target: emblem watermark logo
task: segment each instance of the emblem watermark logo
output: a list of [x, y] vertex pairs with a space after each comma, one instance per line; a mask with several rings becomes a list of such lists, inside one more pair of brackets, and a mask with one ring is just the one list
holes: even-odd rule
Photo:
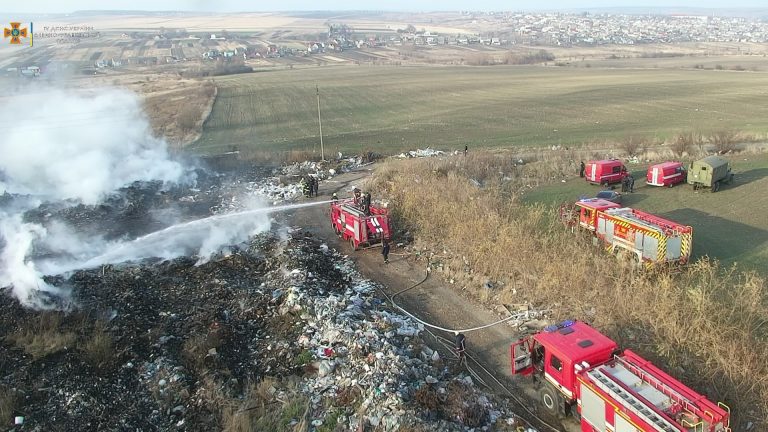
[[26, 27], [21, 27], [22, 23], [18, 22], [10, 22], [10, 28], [6, 27], [4, 29], [4, 39], [10, 38], [9, 44], [20, 45], [21, 43], [21, 38], [29, 38], [30, 46], [32, 46], [32, 24], [30, 21], [29, 32]]

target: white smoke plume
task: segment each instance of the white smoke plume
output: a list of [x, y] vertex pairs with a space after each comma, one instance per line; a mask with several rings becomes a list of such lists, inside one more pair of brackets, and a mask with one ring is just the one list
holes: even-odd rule
[[151, 233], [128, 242], [112, 245], [102, 254], [96, 256], [82, 264], [85, 267], [92, 267], [104, 264], [133, 261], [151, 257], [169, 259], [184, 255], [195, 255], [199, 256], [198, 265], [207, 262], [212, 255], [220, 251], [222, 246], [238, 243], [250, 236], [270, 229], [271, 222], [267, 214], [268, 207], [234, 213], [219, 215], [174, 225], [159, 231]]
[[259, 202], [252, 203], [256, 208], [232, 213], [216, 215], [201, 219], [175, 224], [161, 230], [127, 241], [106, 242], [100, 239], [83, 239], [69, 229], [50, 229], [44, 241], [47, 247], [53, 243], [68, 244], [66, 254], [50, 259], [41, 259], [36, 263], [38, 271], [44, 274], [60, 274], [83, 268], [92, 268], [107, 264], [139, 261], [148, 258], [172, 259], [181, 256], [193, 255], [199, 257], [198, 264], [205, 263], [224, 246], [240, 243], [252, 235], [269, 230], [272, 224], [268, 214], [271, 209]]
[[[5, 180], [0, 179], [0, 192], [36, 195], [44, 199], [76, 199], [86, 204], [95, 204], [106, 194], [135, 181], [161, 180], [165, 182], [178, 182], [184, 178], [185, 170], [180, 163], [170, 160], [165, 142], [153, 137], [137, 96], [125, 90], [104, 89], [90, 92], [79, 92], [56, 90], [11, 96], [0, 108], [0, 124], [3, 128], [4, 139], [0, 141], [0, 172], [4, 173]], [[30, 114], [20, 115], [19, 107], [28, 107]]]
[[[71, 205], [78, 203], [96, 204], [113, 191], [137, 181], [159, 180], [166, 183], [190, 181], [189, 170], [169, 157], [165, 142], [153, 137], [137, 96], [127, 91], [110, 89], [88, 92], [79, 92], [55, 90], [10, 96], [0, 107], [0, 124], [4, 130], [4, 139], [0, 141], [0, 193], [31, 195], [22, 205], [0, 209], [0, 288], [7, 288], [23, 305], [40, 308], [51, 307], [46, 299], [51, 296], [66, 296], [66, 292], [44, 282], [43, 276], [100, 264], [158, 256], [165, 259], [189, 253], [209, 254], [226, 242], [231, 242], [245, 231], [251, 232], [269, 227], [269, 220], [265, 216], [235, 223], [225, 220], [226, 227], [210, 226], [176, 233], [175, 237], [154, 238], [154, 242], [139, 239], [125, 243], [110, 243], [98, 238], [84, 238], [64, 224], [51, 223], [46, 226], [25, 222], [22, 216], [24, 212], [37, 207], [40, 201], [66, 200]], [[37, 246], [49, 251], [54, 255], [36, 262], [30, 257]], [[18, 107], [28, 107], [32, 114], [19, 116]]]
[[42, 226], [35, 224], [23, 223], [20, 214], [11, 215], [0, 212], [0, 235], [5, 244], [0, 254], [0, 287], [10, 285], [12, 293], [22, 304], [42, 308], [48, 308], [49, 304], [43, 301], [41, 294], [47, 293], [59, 296], [68, 294], [66, 292], [51, 286], [43, 281], [41, 275], [36, 269], [34, 263], [26, 259], [26, 255], [31, 249], [34, 241], [45, 236], [46, 232]]

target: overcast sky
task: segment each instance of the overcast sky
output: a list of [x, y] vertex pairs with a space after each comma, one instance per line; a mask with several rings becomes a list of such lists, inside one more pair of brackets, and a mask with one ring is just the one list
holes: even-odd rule
[[77, 10], [102, 10], [106, 9], [139, 10], [171, 10], [232, 12], [236, 11], [315, 10], [392, 10], [415, 11], [450, 10], [514, 10], [525, 9], [529, 10], [550, 9], [604, 7], [686, 7], [729, 8], [752, 7], [768, 8], [768, 0], [576, 0], [441, 0], [414, 1], [410, 0], [328, 0], [324, 1], [312, 0], [142, 0], [34, 0], [19, 1], [2, 0], [0, 11], [7, 13], [29, 12], [36, 13], [54, 13], [71, 12]]

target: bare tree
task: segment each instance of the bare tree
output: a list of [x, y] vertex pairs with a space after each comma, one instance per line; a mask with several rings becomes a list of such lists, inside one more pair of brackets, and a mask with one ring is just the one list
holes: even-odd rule
[[202, 95], [207, 98], [209, 98], [213, 96], [216, 92], [216, 88], [215, 84], [211, 81], [206, 81], [202, 84], [201, 89]]
[[735, 149], [736, 133], [731, 130], [720, 130], [713, 133], [709, 136], [709, 140], [714, 146], [718, 154], [724, 154], [734, 150]]
[[697, 132], [697, 140], [696, 144], [699, 150], [700, 155], [701, 154], [705, 154], [705, 143], [706, 141], [703, 135], [699, 132]]
[[644, 157], [642, 158], [647, 158], [649, 148], [653, 145], [655, 145], [655, 143], [650, 140], [646, 139], [644, 139], [640, 141], [638, 153]]
[[621, 143], [621, 148], [630, 156], [634, 156], [638, 155], [638, 151], [646, 145], [644, 143], [645, 139], [640, 137], [629, 136], [625, 137]]
[[700, 150], [703, 150], [703, 141], [702, 136], [699, 132], [693, 131], [687, 131], [677, 135], [671, 144], [671, 148], [676, 155], [681, 156], [685, 153], [690, 151], [693, 146], [698, 146]]
[[181, 110], [178, 115], [177, 120], [177, 124], [184, 130], [189, 131], [193, 131], [197, 126], [198, 121], [201, 117], [201, 113], [198, 107], [191, 105], [185, 105]]

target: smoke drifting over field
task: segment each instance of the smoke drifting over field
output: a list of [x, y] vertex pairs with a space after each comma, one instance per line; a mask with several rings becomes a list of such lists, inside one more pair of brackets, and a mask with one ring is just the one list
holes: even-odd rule
[[[15, 95], [0, 108], [0, 116], [6, 123], [4, 140], [0, 142], [0, 233], [0, 288], [6, 287], [23, 305], [40, 308], [61, 306], [61, 300], [49, 301], [52, 296], [66, 299], [66, 292], [44, 282], [43, 277], [84, 267], [154, 257], [167, 258], [196, 253], [203, 260], [224, 246], [252, 233], [269, 228], [269, 218], [264, 214], [233, 220], [213, 219], [180, 229], [168, 229], [133, 240], [127, 233], [109, 241], [100, 233], [84, 232], [50, 216], [49, 208], [75, 212], [104, 207], [105, 200], [112, 199], [120, 188], [150, 182], [157, 187], [156, 197], [168, 188], [194, 184], [194, 172], [170, 156], [165, 142], [152, 136], [138, 97], [130, 92], [103, 88], [97, 92], [50, 91]], [[43, 213], [44, 220], [28, 221], [29, 212]], [[22, 106], [31, 108], [32, 114], [20, 116], [17, 109]]]
[[[10, 193], [29, 194], [45, 199], [75, 199], [87, 204], [97, 203], [107, 194], [134, 181], [160, 180], [166, 182], [177, 182], [184, 179], [185, 170], [180, 163], [170, 160], [165, 143], [151, 135], [148, 122], [143, 115], [138, 97], [128, 91], [104, 90], [92, 94], [55, 91], [18, 95], [0, 109], [0, 116], [10, 127], [4, 128], [4, 140], [0, 141], [0, 169], [4, 174], [5, 180], [0, 179], [0, 194], [4, 190]], [[30, 107], [31, 115], [20, 115], [19, 107]]]

